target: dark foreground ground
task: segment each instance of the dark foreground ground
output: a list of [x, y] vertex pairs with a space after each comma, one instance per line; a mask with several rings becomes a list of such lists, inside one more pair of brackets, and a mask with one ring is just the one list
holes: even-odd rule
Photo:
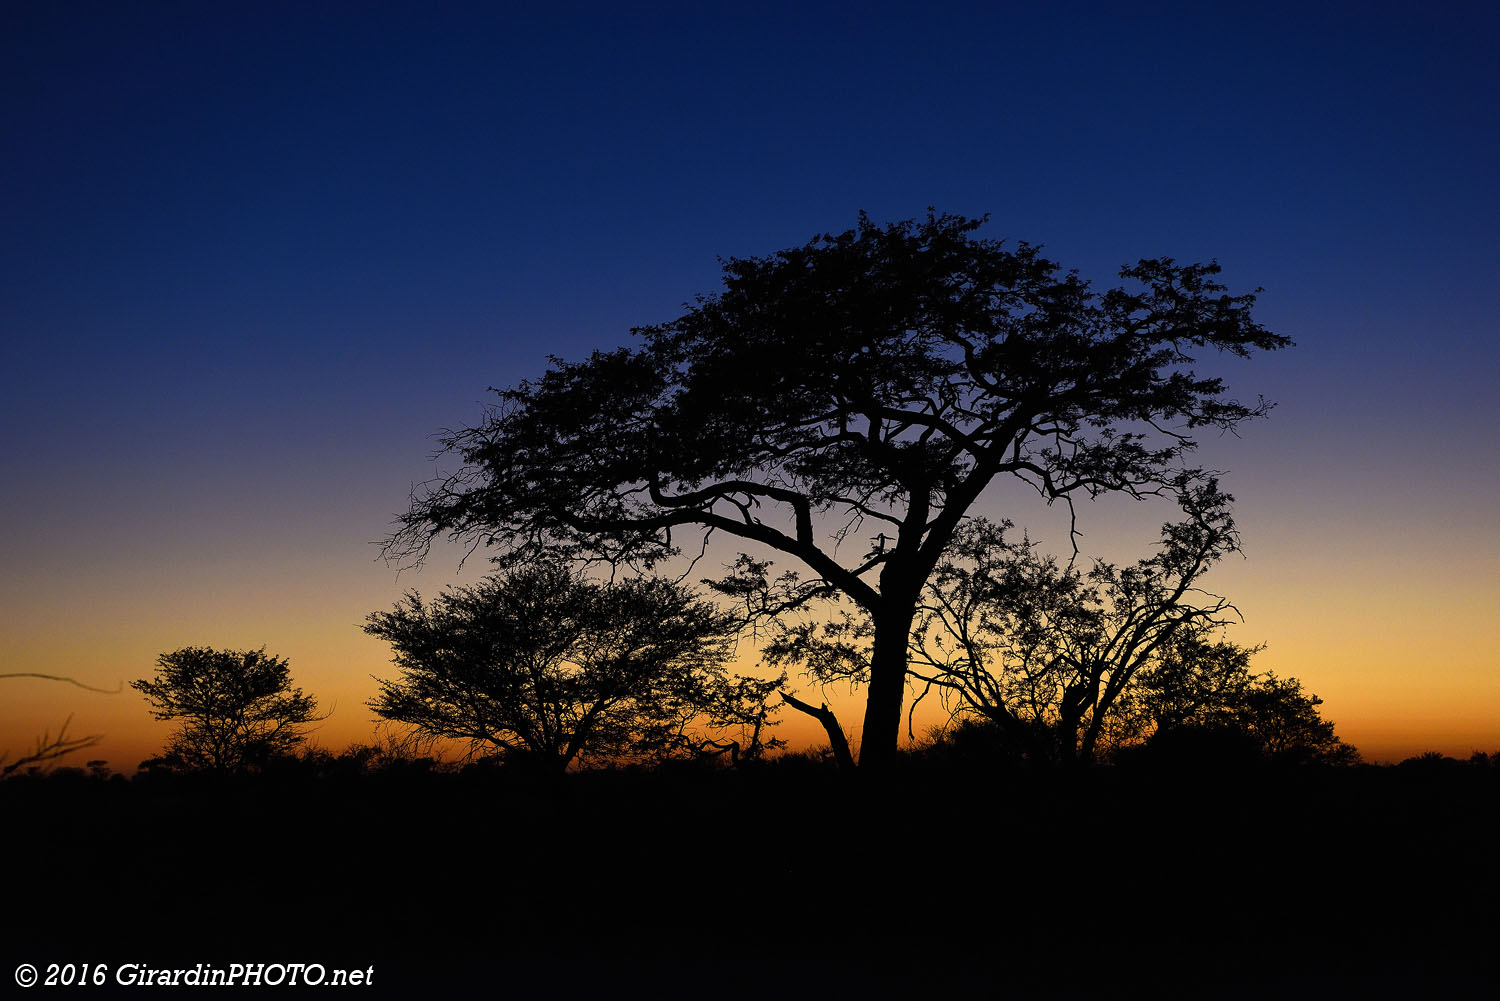
[[[550, 784], [485, 769], [452, 776], [400, 770], [372, 776], [289, 772], [232, 782], [163, 777], [107, 781], [78, 776], [0, 783], [8, 868], [2, 978], [9, 988], [16, 965], [106, 963], [159, 968], [300, 962], [374, 970], [375, 988], [344, 988], [389, 996], [484, 997], [1494, 997], [1499, 982], [1500, 770], [1492, 767], [1208, 770], [1099, 769], [1081, 776], [933, 767], [908, 769], [885, 783], [853, 782], [806, 762], [734, 772], [593, 773]], [[39, 986], [42, 996], [101, 995], [106, 989]]]

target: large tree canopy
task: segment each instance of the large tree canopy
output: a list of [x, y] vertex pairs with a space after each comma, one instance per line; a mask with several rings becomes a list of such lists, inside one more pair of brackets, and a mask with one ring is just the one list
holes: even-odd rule
[[984, 221], [930, 213], [926, 219], [881, 226], [862, 216], [856, 228], [765, 257], [725, 261], [723, 292], [699, 298], [672, 323], [636, 329], [639, 345], [553, 365], [541, 378], [504, 390], [482, 423], [447, 436], [444, 445], [464, 462], [461, 470], [418, 491], [387, 551], [395, 558], [420, 562], [434, 536], [496, 545], [501, 561], [583, 556], [649, 565], [674, 551], [683, 534], [721, 533], [796, 557], [826, 586], [851, 598], [869, 615], [874, 631], [861, 764], [881, 766], [894, 755], [901, 722], [908, 636], [922, 587], [951, 545], [968, 510], [997, 477], [1018, 476], [1049, 500], [1112, 491], [1152, 493], [1177, 480], [1196, 428], [1230, 428], [1267, 410], [1229, 398], [1220, 379], [1195, 372], [1195, 354], [1205, 349], [1243, 356], [1289, 344], [1251, 319], [1252, 295], [1231, 295], [1214, 279], [1218, 266], [1146, 259], [1120, 272], [1127, 285], [1100, 293], [1023, 242], [1012, 249], [974, 234]]

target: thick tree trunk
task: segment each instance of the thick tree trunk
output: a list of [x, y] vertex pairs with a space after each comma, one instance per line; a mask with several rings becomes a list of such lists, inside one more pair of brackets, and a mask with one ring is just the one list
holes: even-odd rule
[[859, 759], [860, 769], [878, 772], [888, 771], [894, 764], [897, 754], [905, 689], [909, 635], [916, 608], [914, 600], [908, 607], [876, 616], [870, 668], [870, 677]]

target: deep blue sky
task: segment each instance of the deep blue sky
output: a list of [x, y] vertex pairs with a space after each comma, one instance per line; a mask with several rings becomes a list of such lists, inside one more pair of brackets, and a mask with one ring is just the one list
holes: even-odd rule
[[[634, 5], [94, 4], [8, 3], [1, 12], [0, 321], [6, 338], [0, 411], [0, 557], [9, 608], [0, 671], [40, 661], [107, 680], [144, 675], [155, 652], [191, 642], [305, 648], [305, 669], [363, 676], [381, 665], [318, 665], [317, 620], [361, 643], [356, 622], [400, 591], [370, 552], [414, 481], [430, 474], [428, 433], [475, 417], [486, 387], [537, 374], [547, 352], [573, 356], [624, 341], [631, 324], [659, 322], [717, 282], [716, 255], [762, 254], [853, 223], [859, 209], [885, 221], [937, 209], [993, 217], [987, 235], [1031, 240], [1103, 284], [1120, 264], [1148, 255], [1220, 260], [1233, 289], [1264, 288], [1262, 319], [1299, 342], [1295, 351], [1233, 369], [1234, 386], [1281, 401], [1274, 419], [1213, 459], [1236, 471], [1250, 545], [1322, 561], [1289, 608], [1376, 573], [1391, 597], [1495, 591], [1496, 349], [1500, 8], [1485, 4], [1185, 5], [794, 5]], [[282, 638], [286, 609], [263, 594], [290, 588], [306, 623]], [[1355, 692], [1356, 657], [1312, 687]], [[58, 632], [75, 619], [107, 621], [88, 642]], [[1324, 661], [1289, 651], [1304, 675]], [[250, 605], [267, 609], [248, 626], [236, 617]], [[1431, 581], [1413, 568], [1432, 556]]]

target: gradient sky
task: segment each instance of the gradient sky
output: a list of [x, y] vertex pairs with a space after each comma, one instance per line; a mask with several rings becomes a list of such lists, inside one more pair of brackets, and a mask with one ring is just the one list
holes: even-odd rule
[[[431, 433], [476, 419], [487, 388], [539, 374], [548, 352], [570, 357], [626, 342], [630, 326], [671, 319], [694, 294], [718, 287], [717, 256], [762, 254], [852, 226], [860, 209], [885, 222], [937, 209], [993, 218], [985, 235], [1031, 241], [1101, 285], [1137, 257], [1217, 258], [1236, 292], [1263, 286], [1259, 318], [1298, 347], [1224, 369], [1236, 393], [1277, 400], [1272, 418], [1202, 450], [1235, 496], [1246, 552], [1208, 581], [1243, 609], [1236, 641], [1268, 644], [1255, 666], [1302, 678], [1344, 737], [1374, 759], [1500, 749], [1500, 552], [1496, 310], [1500, 260], [1498, 8], [1488, 4], [1170, 5], [751, 5], [373, 4], [47, 3], [0, 8], [0, 328], [5, 336], [0, 399], [0, 672], [47, 671], [108, 688], [152, 674], [157, 654], [188, 645], [261, 648], [290, 659], [295, 680], [335, 711], [316, 738], [330, 749], [371, 737], [371, 675], [391, 673], [387, 649], [359, 626], [413, 585], [428, 594], [483, 574], [448, 553], [399, 580], [377, 550], [413, 484], [433, 474]], [[73, 713], [72, 732], [105, 735], [94, 756], [128, 772], [166, 736], [135, 692], [104, 696], [41, 681], [7, 680], [0, 709], [0, 747], [16, 752]], [[1165, 513], [1113, 502], [1081, 510], [1085, 551], [1143, 554]], [[1048, 531], [1035, 497], [996, 493], [986, 509]]]

